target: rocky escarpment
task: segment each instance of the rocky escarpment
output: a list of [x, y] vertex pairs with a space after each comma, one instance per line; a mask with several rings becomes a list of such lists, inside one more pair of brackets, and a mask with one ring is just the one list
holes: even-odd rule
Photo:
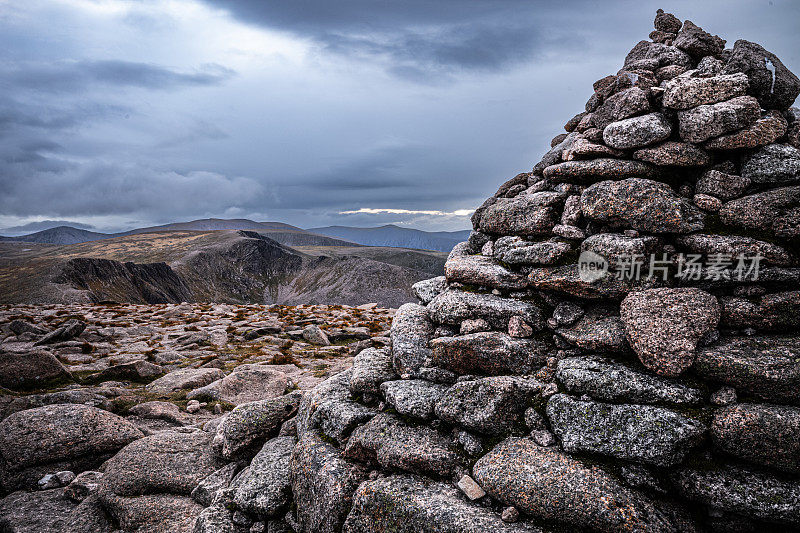
[[333, 239], [324, 246], [292, 248], [257, 232], [242, 231], [192, 232], [168, 232], [137, 235], [44, 251], [30, 258], [11, 259], [6, 265], [0, 265], [0, 274], [7, 275], [10, 283], [0, 288], [0, 301], [40, 303], [65, 302], [94, 303], [108, 301], [155, 304], [189, 302], [259, 303], [288, 305], [307, 304], [334, 304], [355, 305], [376, 302], [386, 307], [396, 307], [415, 298], [410, 288], [413, 283], [443, 272], [444, 254], [419, 250], [363, 247], [358, 245], [340, 247]]
[[107, 259], [93, 258], [76, 258], [68, 260], [57, 276], [53, 279], [53, 283], [69, 285], [75, 291], [86, 291], [97, 301], [109, 300], [141, 302], [154, 304], [189, 301], [193, 298], [192, 292], [183, 280], [165, 263], [139, 264], [131, 262], [121, 262]]
[[[390, 346], [376, 343], [358, 352], [351, 367], [304, 393], [277, 389], [197, 428], [139, 436], [124, 422], [81, 407], [23, 409], [0, 422], [0, 440], [11, 431], [36, 444], [26, 451], [2, 452], [15, 488], [28, 484], [39, 466], [80, 470], [87, 455], [116, 454], [96, 472], [83, 472], [73, 480], [63, 470], [41, 481], [56, 487], [36, 493], [13, 492], [0, 503], [3, 520], [45, 505], [68, 531], [319, 532], [600, 532], [789, 531], [800, 529], [800, 335], [800, 266], [798, 242], [800, 224], [799, 111], [789, 107], [800, 92], [800, 82], [775, 56], [753, 42], [737, 41], [732, 48], [692, 23], [658, 11], [650, 38], [631, 49], [621, 70], [596, 82], [585, 111], [572, 118], [533, 171], [513, 177], [475, 212], [471, 238], [452, 250], [443, 276], [413, 285], [420, 303], [403, 304], [393, 318]], [[102, 432], [72, 451], [40, 430], [66, 418], [78, 425], [102, 419]], [[64, 497], [81, 501], [77, 507], [63, 505]], [[319, 331], [309, 329], [307, 339], [320, 340]]]

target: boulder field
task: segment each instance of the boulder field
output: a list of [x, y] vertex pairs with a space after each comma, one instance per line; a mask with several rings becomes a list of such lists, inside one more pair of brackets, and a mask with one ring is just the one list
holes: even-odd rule
[[[0, 503], [0, 530], [232, 533], [420, 533], [796, 531], [800, 526], [800, 112], [791, 106], [800, 92], [800, 81], [776, 56], [757, 44], [739, 39], [729, 48], [723, 39], [659, 9], [650, 38], [635, 44], [618, 72], [597, 80], [584, 110], [569, 120], [540, 162], [502, 185], [473, 215], [473, 234], [450, 253], [443, 276], [413, 285], [419, 303], [406, 303], [394, 313], [389, 339], [360, 346], [350, 367], [305, 390], [293, 390], [264, 370], [243, 367], [221, 376], [210, 370], [166, 374], [147, 385], [155, 395], [190, 389], [196, 401], [225, 403], [228, 410], [201, 423], [149, 428], [85, 402], [20, 409], [0, 422], [0, 464], [6, 496]], [[68, 373], [41, 344], [30, 351], [45, 380], [64, 380]], [[32, 386], [37, 376], [24, 375], [18, 353], [1, 364], [6, 387]], [[295, 333], [306, 341], [325, 345], [331, 332], [322, 325]], [[16, 335], [39, 339], [47, 333], [34, 324], [16, 324]], [[140, 411], [175, 418], [170, 408], [140, 404]], [[155, 377], [155, 369], [141, 364], [128, 372]], [[69, 421], [70, 431], [48, 432], [56, 420]], [[255, 398], [251, 382], [263, 383], [268, 397]]]

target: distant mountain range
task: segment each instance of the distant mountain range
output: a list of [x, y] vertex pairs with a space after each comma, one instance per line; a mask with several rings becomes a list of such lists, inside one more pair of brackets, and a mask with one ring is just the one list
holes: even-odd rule
[[449, 252], [455, 244], [467, 239], [470, 230], [450, 232], [432, 232], [389, 225], [372, 228], [362, 228], [342, 226], [334, 226], [315, 228], [304, 230], [295, 226], [278, 222], [257, 222], [246, 219], [218, 219], [212, 218], [134, 229], [129, 231], [111, 234], [95, 232], [68, 226], [59, 226], [26, 235], [13, 237], [0, 237], [0, 241], [11, 241], [61, 245], [75, 244], [138, 234], [171, 231], [207, 231], [240, 230], [259, 232], [284, 245], [293, 246], [348, 246], [359, 245], [377, 247], [394, 247]]
[[457, 243], [465, 241], [469, 237], [470, 231], [466, 230], [450, 232], [430, 232], [408, 228], [404, 228], [394, 225], [385, 225], [380, 227], [364, 228], [341, 226], [334, 226], [311, 228], [306, 231], [346, 240], [367, 246], [398, 247], [431, 250], [449, 252]]

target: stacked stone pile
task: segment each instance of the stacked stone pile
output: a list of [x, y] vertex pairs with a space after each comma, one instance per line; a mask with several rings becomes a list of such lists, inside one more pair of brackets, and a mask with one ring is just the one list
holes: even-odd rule
[[301, 401], [297, 425], [299, 442], [291, 458], [294, 510], [286, 518], [299, 531], [396, 532], [563, 531], [783, 531], [800, 527], [800, 112], [791, 106], [800, 91], [800, 81], [771, 53], [751, 41], [727, 42], [659, 10], [652, 35], [632, 48], [620, 71], [597, 81], [585, 110], [571, 119], [535, 168], [508, 181], [474, 213], [471, 239], [452, 250], [444, 276], [414, 285], [421, 304], [402, 305], [394, 318], [391, 350], [368, 350], [356, 357], [353, 368], [316, 388]]

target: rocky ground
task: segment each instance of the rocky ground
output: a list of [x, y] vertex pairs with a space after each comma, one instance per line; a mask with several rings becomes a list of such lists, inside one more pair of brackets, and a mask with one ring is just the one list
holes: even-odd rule
[[[4, 387], [0, 408], [3, 418], [22, 408], [53, 403], [49, 399], [70, 396], [95, 399], [98, 405], [112, 405], [114, 411], [125, 413], [144, 401], [166, 401], [180, 408], [182, 420], [192, 421], [200, 415], [229, 410], [242, 402], [260, 398], [260, 389], [274, 387], [274, 383], [285, 383], [287, 389], [307, 389], [350, 366], [353, 356], [365, 347], [386, 345], [393, 311], [370, 304], [358, 307], [313, 305], [303, 306], [220, 305], [207, 304], [155, 305], [114, 304], [110, 305], [33, 305], [5, 306], [0, 309], [0, 386]], [[237, 382], [226, 387], [204, 387], [225, 377], [237, 376]], [[201, 409], [192, 415], [186, 412], [187, 403], [196, 398], [204, 401]]]
[[[0, 486], [7, 497], [0, 501], [0, 531], [102, 531], [144, 520], [157, 525], [160, 515], [151, 513], [153, 503], [135, 502], [124, 517], [111, 519], [103, 510], [79, 503], [96, 490], [102, 463], [130, 441], [149, 442], [153, 449], [136, 455], [129, 462], [117, 457], [117, 464], [128, 473], [119, 480], [129, 492], [149, 492], [136, 480], [137, 476], [158, 476], [157, 471], [171, 464], [182, 472], [161, 472], [161, 476], [182, 478], [158, 483], [178, 483], [177, 495], [191, 484], [184, 476], [201, 478], [215, 461], [209, 455], [214, 426], [238, 405], [276, 397], [295, 399], [300, 392], [351, 366], [354, 355], [366, 348], [385, 346], [393, 311], [370, 304], [361, 306], [161, 305], [29, 305], [5, 306], [0, 309], [0, 387]], [[166, 513], [192, 513], [188, 497], [161, 498]], [[176, 531], [176, 522], [168, 522], [162, 531]]]

